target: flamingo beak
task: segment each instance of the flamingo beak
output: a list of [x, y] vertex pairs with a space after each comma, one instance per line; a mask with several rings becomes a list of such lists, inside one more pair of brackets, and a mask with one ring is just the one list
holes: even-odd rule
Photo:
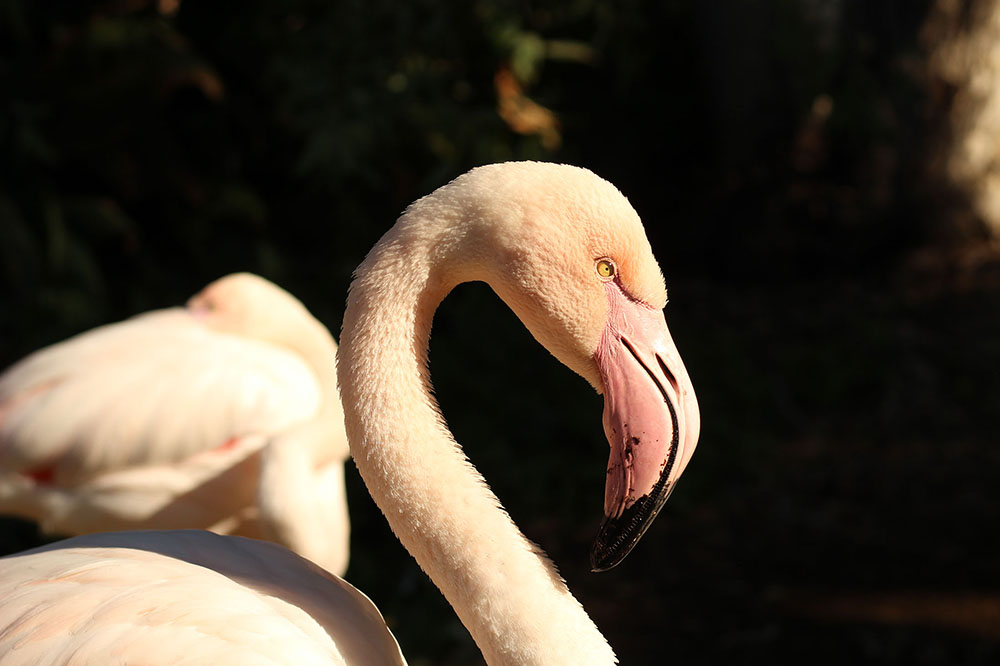
[[700, 429], [700, 415], [693, 387], [669, 332], [663, 313], [629, 297], [613, 282], [607, 285], [609, 317], [602, 339], [594, 356], [603, 379], [605, 400], [603, 422], [610, 449], [604, 504], [605, 517], [591, 551], [592, 571], [605, 571], [618, 565], [638, 542], [669, 497], [695, 449]]

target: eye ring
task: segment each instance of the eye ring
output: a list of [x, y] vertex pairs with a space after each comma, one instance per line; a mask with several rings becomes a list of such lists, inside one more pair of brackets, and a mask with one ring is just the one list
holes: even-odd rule
[[602, 258], [596, 261], [595, 269], [601, 280], [608, 281], [612, 280], [617, 276], [618, 272], [617, 265], [610, 259], [606, 258]]

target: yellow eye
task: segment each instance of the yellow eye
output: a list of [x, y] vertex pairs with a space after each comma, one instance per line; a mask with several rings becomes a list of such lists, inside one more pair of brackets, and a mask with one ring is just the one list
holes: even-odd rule
[[610, 260], [602, 259], [597, 262], [596, 267], [599, 276], [605, 279], [613, 278], [616, 274], [616, 266]]

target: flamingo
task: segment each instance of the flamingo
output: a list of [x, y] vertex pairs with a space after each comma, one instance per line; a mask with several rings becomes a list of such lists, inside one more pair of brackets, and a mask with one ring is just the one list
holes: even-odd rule
[[340, 575], [347, 569], [349, 528], [344, 487], [344, 462], [349, 454], [336, 382], [336, 346], [329, 332], [290, 294], [259, 276], [241, 273], [218, 279], [189, 300], [187, 307], [155, 311], [89, 331], [30, 355], [0, 375], [0, 512], [35, 519], [46, 533], [75, 535], [113, 530], [161, 528], [200, 528], [272, 539]]
[[[478, 167], [411, 205], [362, 262], [350, 288], [337, 367], [351, 451], [368, 489], [399, 539], [447, 598], [491, 665], [615, 664], [615, 653], [540, 549], [522, 535], [449, 432], [433, 396], [426, 359], [434, 309], [453, 287], [466, 280], [485, 280], [525, 324], [538, 341], [605, 395], [603, 425], [610, 447], [603, 520], [590, 556], [594, 570], [615, 566], [632, 549], [670, 494], [696, 447], [700, 421], [693, 388], [664, 322], [665, 284], [636, 213], [614, 186], [582, 168], [528, 161]], [[7, 665], [46, 663], [109, 663], [174, 664], [178, 660], [249, 664], [404, 664], [398, 645], [372, 603], [350, 585], [269, 543], [199, 532], [157, 532], [85, 536], [6, 558], [0, 562], [0, 661]]]

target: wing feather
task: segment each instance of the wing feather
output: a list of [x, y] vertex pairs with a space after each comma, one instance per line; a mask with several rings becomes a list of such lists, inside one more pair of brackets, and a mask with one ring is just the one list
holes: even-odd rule
[[77, 483], [102, 473], [134, 466], [171, 463], [219, 446], [236, 437], [277, 432], [316, 416], [323, 394], [316, 373], [293, 351], [269, 343], [211, 331], [185, 310], [176, 308], [150, 313], [93, 330], [32, 354], [0, 376], [0, 470], [27, 471], [44, 466], [53, 466], [58, 483]]
[[113, 664], [142, 663], [150, 666], [196, 663], [266, 665], [285, 664], [404, 663], [397, 644], [374, 605], [358, 590], [305, 560], [271, 543], [195, 531], [110, 533], [76, 538], [0, 560], [0, 663], [12, 666], [43, 664]]

